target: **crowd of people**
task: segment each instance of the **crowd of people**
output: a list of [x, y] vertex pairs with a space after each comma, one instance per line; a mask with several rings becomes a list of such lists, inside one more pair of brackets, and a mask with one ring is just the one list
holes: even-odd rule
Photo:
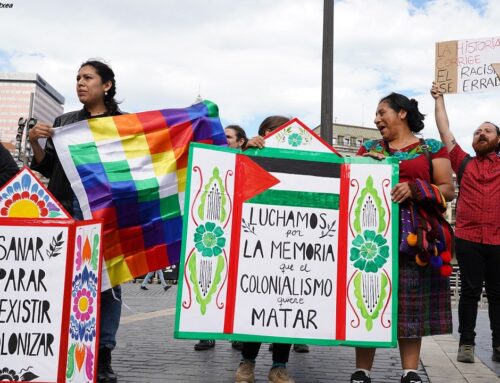
[[[443, 95], [433, 83], [431, 94], [435, 101], [435, 117], [441, 140], [423, 139], [420, 132], [424, 129], [424, 116], [419, 110], [417, 101], [397, 93], [392, 93], [381, 99], [376, 109], [374, 122], [381, 135], [380, 139], [366, 141], [356, 154], [381, 160], [387, 157], [397, 157], [400, 161], [399, 181], [391, 191], [392, 200], [400, 206], [400, 233], [407, 233], [407, 215], [420, 217], [429, 223], [429, 230], [423, 230], [424, 239], [430, 247], [422, 248], [418, 255], [408, 249], [406, 236], [400, 235], [399, 263], [398, 318], [397, 334], [402, 366], [401, 383], [417, 383], [422, 381], [417, 372], [422, 336], [452, 333], [452, 324], [449, 265], [453, 247], [460, 270], [461, 288], [458, 312], [460, 340], [457, 361], [467, 363], [474, 363], [475, 329], [478, 305], [484, 282], [487, 298], [492, 340], [492, 360], [500, 363], [500, 216], [500, 159], [499, 155], [500, 131], [498, 126], [486, 121], [473, 131], [472, 145], [476, 156], [469, 156], [456, 141], [450, 129]], [[114, 73], [106, 63], [91, 59], [80, 66], [76, 79], [76, 91], [83, 109], [61, 115], [51, 124], [40, 122], [29, 131], [29, 139], [35, 155], [31, 167], [50, 179], [48, 189], [75, 219], [83, 219], [81, 209], [60, 163], [51, 138], [57, 127], [90, 118], [123, 114], [115, 100], [116, 84]], [[121, 288], [117, 286], [101, 293], [100, 337], [98, 367], [98, 383], [115, 383], [117, 377], [111, 366], [111, 353], [116, 345], [116, 337], [121, 315]], [[242, 151], [249, 147], [264, 148], [265, 136], [290, 120], [283, 116], [270, 116], [263, 120], [258, 130], [258, 136], [248, 139], [244, 130], [239, 125], [229, 125], [225, 130], [228, 146]], [[259, 342], [232, 342], [233, 347], [241, 350], [241, 361], [236, 371], [235, 382], [254, 382], [255, 361], [261, 346]], [[271, 345], [272, 362], [268, 377], [271, 383], [293, 383], [286, 368], [291, 348], [290, 344], [275, 343]], [[351, 377], [351, 383], [369, 383], [376, 349], [357, 347], [356, 352], [355, 369]], [[453, 200], [455, 193], [452, 175], [454, 171], [459, 187], [454, 236], [442, 214], [444, 202]], [[0, 187], [16, 174], [18, 167], [4, 147], [0, 144]], [[207, 350], [215, 346], [214, 340], [201, 340], [194, 346], [195, 350]], [[307, 345], [296, 345], [298, 352], [308, 352]], [[146, 289], [147, 280], [154, 275], [153, 271], [145, 279], [140, 288]], [[40, 139], [48, 140], [43, 148], [39, 143]], [[167, 284], [162, 280], [163, 288], [167, 290]], [[160, 280], [164, 276], [159, 270]]]

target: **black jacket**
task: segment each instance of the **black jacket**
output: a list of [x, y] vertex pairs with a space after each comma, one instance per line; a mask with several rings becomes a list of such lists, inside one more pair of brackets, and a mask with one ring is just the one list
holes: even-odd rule
[[12, 157], [9, 151], [0, 143], [0, 188], [8, 182], [19, 170], [18, 166]]
[[[48, 185], [48, 189], [63, 206], [67, 210], [70, 215], [73, 215], [73, 193], [72, 189], [57, 155], [52, 139], [48, 139], [45, 148], [45, 156], [42, 161], [38, 164], [34, 158], [30, 168], [39, 172], [46, 177], [50, 179]], [[85, 109], [80, 109], [82, 110], [67, 113], [60, 116], [55, 119], [53, 126], [55, 128], [88, 119], [92, 117]], [[124, 114], [119, 111], [114, 115], [119, 115]]]

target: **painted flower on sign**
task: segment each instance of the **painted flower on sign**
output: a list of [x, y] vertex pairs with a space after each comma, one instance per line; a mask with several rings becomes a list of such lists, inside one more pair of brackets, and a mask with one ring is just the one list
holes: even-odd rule
[[301, 135], [297, 133], [292, 133], [288, 138], [288, 142], [291, 146], [296, 147], [301, 145], [302, 141], [303, 140]]
[[375, 273], [386, 263], [389, 256], [389, 247], [387, 244], [387, 240], [381, 235], [372, 230], [365, 230], [362, 235], [358, 234], [352, 242], [353, 247], [351, 248], [350, 255], [350, 260], [353, 262], [353, 266], [362, 271]]
[[195, 247], [202, 256], [207, 257], [217, 256], [221, 254], [227, 240], [223, 236], [224, 232], [221, 227], [212, 222], [207, 222], [206, 224], [202, 224], [197, 227], [194, 236]]
[[4, 217], [25, 218], [50, 218], [61, 217], [63, 214], [59, 207], [51, 201], [50, 197], [43, 189], [39, 187], [37, 183], [30, 174], [23, 174], [20, 180], [14, 182], [6, 187], [0, 195], [0, 216]]
[[74, 298], [73, 305], [73, 310], [75, 314], [77, 319], [81, 321], [86, 321], [90, 319], [90, 317], [93, 312], [93, 299], [91, 295], [91, 292], [84, 288], [84, 289], [78, 291]]

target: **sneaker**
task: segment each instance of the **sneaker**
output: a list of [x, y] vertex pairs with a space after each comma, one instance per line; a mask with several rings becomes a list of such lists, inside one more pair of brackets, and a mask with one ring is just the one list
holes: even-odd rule
[[99, 349], [98, 364], [98, 370], [97, 383], [117, 383], [117, 375], [113, 370], [111, 366], [111, 349], [106, 347], [102, 347]]
[[465, 363], [474, 363], [474, 347], [475, 346], [471, 345], [464, 344], [459, 346], [459, 348], [457, 356], [457, 361]]
[[255, 379], [254, 372], [255, 367], [255, 363], [252, 363], [247, 361], [243, 361], [241, 362], [240, 362], [239, 366], [236, 372], [235, 381], [237, 383], [254, 383]]
[[420, 377], [416, 372], [410, 371], [403, 377], [401, 377], [401, 383], [422, 383], [422, 379]]
[[236, 341], [232, 341], [231, 343], [231, 347], [236, 350], [241, 351], [242, 351], [243, 347], [243, 342]]
[[294, 344], [293, 346], [293, 350], [298, 353], [308, 353], [309, 351], [309, 346], [306, 344]]
[[364, 371], [360, 371], [358, 370], [351, 375], [350, 383], [371, 383], [371, 378], [367, 376], [365, 372]]
[[498, 346], [493, 348], [492, 359], [492, 361], [499, 362], [500, 362], [500, 346]]
[[165, 291], [169, 290], [171, 287], [171, 285], [166, 285], [163, 287], [164, 291]]
[[269, 382], [272, 383], [294, 383], [295, 381], [288, 375], [286, 367], [280, 366], [279, 367], [275, 367], [271, 369], [268, 375]]
[[201, 351], [210, 349], [215, 347], [215, 340], [201, 340], [196, 344], [194, 346], [194, 350]]
[[140, 289], [145, 290], [149, 290], [148, 287], [147, 287], [143, 285], [142, 286], [141, 284]]

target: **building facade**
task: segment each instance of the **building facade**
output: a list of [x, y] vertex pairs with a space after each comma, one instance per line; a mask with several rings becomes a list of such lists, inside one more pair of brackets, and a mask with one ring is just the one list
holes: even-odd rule
[[22, 117], [25, 121], [32, 117], [45, 122], [52, 123], [56, 117], [63, 113], [64, 97], [58, 92], [39, 75], [35, 73], [22, 73], [0, 72], [0, 141], [12, 144], [16, 144], [16, 136], [18, 132], [18, 122]]
[[[369, 140], [376, 139], [380, 139], [380, 133], [377, 129], [358, 126], [333, 123], [333, 139], [332, 145], [338, 152], [344, 156], [354, 156], [363, 143]], [[320, 125], [313, 130], [316, 134], [320, 135]]]

